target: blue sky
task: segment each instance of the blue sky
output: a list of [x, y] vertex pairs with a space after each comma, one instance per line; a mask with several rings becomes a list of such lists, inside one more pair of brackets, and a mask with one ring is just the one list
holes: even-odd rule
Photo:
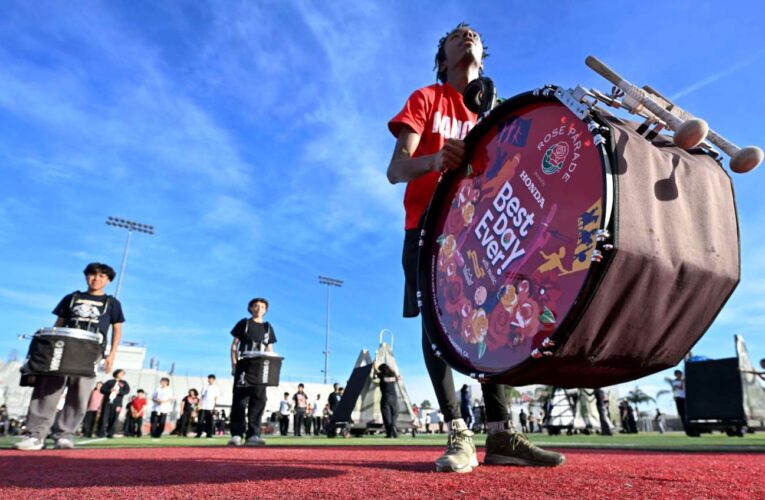
[[[566, 86], [611, 87], [582, 63], [588, 54], [595, 54], [637, 84], [651, 84], [740, 145], [764, 144], [765, 31], [761, 25], [765, 7], [759, 2], [643, 2], [640, 9], [624, 1], [621, 11], [598, 2], [385, 2], [18, 2], [2, 1], [0, 28], [0, 311], [5, 327], [0, 354], [27, 348], [15, 335], [53, 323], [50, 311], [62, 295], [84, 286], [81, 269], [94, 259], [119, 266], [126, 233], [103, 224], [109, 214], [155, 225], [156, 236], [134, 235], [121, 296], [127, 317], [124, 339], [145, 344], [165, 368], [175, 361], [178, 372], [227, 371], [228, 333], [254, 295], [268, 297], [286, 375], [319, 380], [323, 365], [326, 289], [317, 282], [319, 274], [345, 280], [344, 287], [332, 290], [330, 379], [345, 380], [361, 348], [376, 348], [378, 331], [386, 327], [395, 333], [395, 353], [414, 400], [433, 397], [421, 359], [418, 321], [400, 318], [403, 277], [399, 262], [403, 229], [402, 186], [389, 186], [384, 174], [394, 142], [385, 125], [415, 88], [434, 82], [433, 58], [438, 37], [463, 19], [480, 30], [491, 54], [485, 68], [505, 97], [551, 83]], [[694, 351], [712, 357], [733, 356], [733, 333], [743, 334], [753, 358], [765, 357], [765, 339], [760, 335], [765, 314], [765, 211], [760, 202], [765, 178], [759, 170], [734, 178], [741, 231], [742, 279], [737, 291]], [[664, 387], [661, 373], [638, 382], [651, 394]]]

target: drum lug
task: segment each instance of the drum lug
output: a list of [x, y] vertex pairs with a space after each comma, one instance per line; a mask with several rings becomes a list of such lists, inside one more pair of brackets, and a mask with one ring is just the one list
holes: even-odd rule
[[587, 94], [585, 89], [578, 87], [573, 90], [564, 90], [560, 88], [555, 89], [554, 95], [558, 100], [578, 117], [578, 118], [583, 119], [588, 116], [590, 112], [589, 104], [582, 102]]
[[440, 358], [442, 357], [442, 354], [440, 350], [438, 350], [438, 348], [436, 344], [431, 344], [431, 348], [433, 352], [435, 355], [436, 356]]
[[603, 136], [599, 134], [595, 134], [593, 137], [593, 142], [595, 146], [599, 146], [605, 143], [607, 141], [606, 140]]
[[554, 341], [553, 341], [548, 337], [544, 339], [541, 344], [541, 347], [546, 348], [550, 348], [555, 346], [556, 345]]
[[601, 262], [603, 259], [603, 253], [596, 249], [592, 251], [591, 261], [594, 262]]
[[609, 238], [610, 238], [610, 233], [608, 230], [604, 229], [597, 229], [595, 233], [596, 239], [598, 242], [602, 242]]
[[604, 244], [603, 246], [604, 250], [610, 251], [611, 250], [615, 247], [614, 246], [613, 244]]
[[552, 356], [554, 354], [550, 351], [542, 351], [537, 348], [533, 350], [530, 354], [531, 357], [535, 359], [540, 359], [540, 358]]

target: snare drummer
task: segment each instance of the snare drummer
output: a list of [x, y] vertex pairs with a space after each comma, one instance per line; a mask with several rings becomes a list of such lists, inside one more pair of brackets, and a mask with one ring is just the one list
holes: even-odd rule
[[[480, 36], [469, 25], [461, 23], [440, 40], [435, 61], [439, 83], [416, 90], [409, 98], [403, 108], [387, 125], [397, 140], [387, 173], [390, 183], [407, 183], [404, 201], [406, 216], [404, 249], [402, 258], [405, 275], [404, 317], [416, 317], [419, 313], [416, 297], [418, 238], [420, 220], [432, 196], [441, 172], [459, 167], [465, 155], [464, 137], [475, 124], [477, 116], [466, 108], [461, 95], [466, 86], [481, 75], [486, 54]], [[464, 422], [456, 396], [451, 369], [433, 354], [423, 327], [422, 337], [425, 362], [441, 409], [450, 431], [446, 453], [435, 461], [436, 471], [453, 472], [470, 472], [478, 463], [471, 433]], [[510, 426], [503, 385], [485, 384], [482, 388], [486, 406], [489, 435], [487, 439], [485, 463], [554, 466], [564, 463], [564, 457], [558, 453], [541, 450]]]
[[[69, 449], [74, 448], [73, 435], [82, 422], [86, 412], [90, 393], [96, 383], [96, 377], [45, 375], [37, 375], [28, 413], [27, 425], [29, 432], [29, 437], [15, 444], [14, 448], [22, 450], [41, 450], [44, 446], [44, 440], [51, 429], [56, 448]], [[125, 320], [120, 303], [116, 298], [106, 294], [103, 289], [115, 278], [115, 272], [110, 266], [100, 263], [90, 263], [84, 271], [88, 288], [87, 292], [75, 292], [64, 297], [52, 312], [58, 316], [54, 326], [80, 329], [103, 334], [105, 348], [110, 324], [112, 328], [111, 349], [104, 361], [104, 368], [107, 372], [111, 371], [121, 336], [122, 324]], [[64, 390], [68, 390], [64, 407], [56, 418], [56, 406]]]
[[[231, 414], [231, 432], [232, 436], [228, 443], [232, 446], [238, 446], [244, 444], [243, 439], [250, 445], [264, 445], [265, 441], [260, 437], [261, 431], [261, 420], [266, 404], [266, 385], [260, 385], [248, 386], [244, 381], [235, 380], [233, 394]], [[234, 338], [231, 347], [232, 374], [236, 374], [236, 365], [241, 353], [247, 351], [273, 352], [273, 345], [277, 340], [272, 327], [269, 322], [264, 321], [264, 317], [268, 310], [268, 301], [263, 298], [255, 298], [249, 302], [248, 307], [251, 317], [239, 320], [230, 333]], [[245, 424], [245, 412], [247, 415]]]

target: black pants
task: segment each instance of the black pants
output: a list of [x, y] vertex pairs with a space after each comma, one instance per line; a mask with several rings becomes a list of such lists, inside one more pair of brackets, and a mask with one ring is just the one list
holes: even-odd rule
[[311, 430], [313, 419], [311, 416], [307, 415], [305, 417], [304, 423], [305, 433], [308, 436], [312, 435], [311, 434]]
[[305, 408], [297, 408], [295, 412], [293, 426], [294, 436], [300, 436], [302, 435], [305, 417]]
[[114, 436], [118, 413], [117, 410], [119, 404], [110, 403], [106, 398], [102, 405], [100, 425], [99, 426], [98, 436], [102, 437], [106, 436], [110, 438]]
[[386, 437], [394, 438], [398, 437], [396, 426], [396, 422], [398, 414], [398, 406], [396, 398], [389, 398], [383, 397], [381, 401], [381, 411], [385, 429], [386, 431]]
[[151, 429], [151, 436], [154, 438], [160, 438], [163, 432], [165, 427], [167, 414], [163, 413], [152, 412], [150, 417]]
[[680, 418], [683, 429], [685, 429], [686, 423], [685, 425], [686, 420], [685, 415], [685, 398], [680, 398], [676, 397], [675, 400], [677, 411]]
[[87, 411], [83, 420], [82, 429], [83, 435], [86, 437], [92, 437], [95, 428], [98, 412], [96, 411]]
[[[446, 422], [462, 417], [459, 402], [456, 396], [452, 372], [451, 368], [441, 359], [434, 355], [423, 324], [422, 331], [422, 341], [425, 363], [442, 413]], [[419, 244], [419, 229], [408, 229], [406, 231], [402, 257], [402, 264], [404, 269], [406, 285], [404, 303], [404, 317], [416, 317], [419, 313], [416, 298], [416, 290]], [[495, 384], [482, 384], [482, 391], [486, 408], [486, 417], [489, 422], [508, 421], [508, 415], [506, 398], [504, 392], [504, 386]]]
[[313, 417], [314, 436], [319, 436], [322, 431], [322, 417]]
[[180, 422], [178, 433], [177, 432], [178, 436], [186, 436], [188, 433], [191, 426], [192, 414], [191, 410], [188, 412], [184, 412], [181, 417]]
[[143, 416], [138, 416], [140, 417], [136, 417], [132, 418], [132, 422], [133, 430], [132, 435], [136, 437], [142, 437], [142, 432]]
[[236, 386], [234, 388], [231, 415], [231, 435], [249, 438], [254, 435], [260, 436], [261, 432], [261, 422], [266, 403], [266, 385], [259, 385], [257, 386], [244, 387]]
[[288, 434], [289, 420], [289, 415], [281, 415], [281, 413], [279, 417], [280, 429], [280, 435], [285, 436]]
[[212, 410], [200, 410], [198, 415], [197, 432], [197, 437], [201, 437], [202, 433], [206, 433], [207, 437], [212, 438], [214, 433], [213, 428], [213, 414]]

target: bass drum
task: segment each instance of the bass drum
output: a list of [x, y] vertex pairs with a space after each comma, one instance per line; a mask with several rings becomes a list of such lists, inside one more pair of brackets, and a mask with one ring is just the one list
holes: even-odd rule
[[467, 153], [464, 167], [442, 175], [424, 220], [420, 240], [418, 298], [425, 328], [433, 350], [455, 369], [476, 378], [516, 385], [537, 383], [568, 387], [600, 387], [630, 380], [676, 365], [707, 329], [739, 281], [738, 229], [731, 180], [716, 161], [706, 153], [683, 151], [661, 136], [651, 141], [637, 133], [638, 126], [567, 99], [567, 93], [553, 86], [506, 100], [479, 122], [466, 138]]

